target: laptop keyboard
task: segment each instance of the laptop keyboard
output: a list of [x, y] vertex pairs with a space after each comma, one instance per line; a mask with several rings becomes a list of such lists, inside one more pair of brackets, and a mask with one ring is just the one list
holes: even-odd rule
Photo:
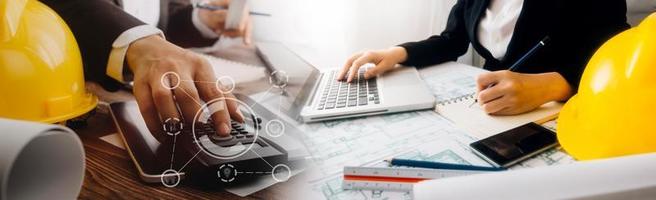
[[356, 79], [350, 83], [335, 80], [338, 73], [338, 71], [333, 71], [329, 72], [328, 80], [329, 84], [322, 90], [320, 101], [316, 109], [319, 110], [324, 110], [339, 109], [351, 107], [364, 106], [371, 104], [380, 104], [380, 98], [375, 77], [365, 81], [364, 73], [367, 69], [363, 67], [358, 71], [358, 75]]

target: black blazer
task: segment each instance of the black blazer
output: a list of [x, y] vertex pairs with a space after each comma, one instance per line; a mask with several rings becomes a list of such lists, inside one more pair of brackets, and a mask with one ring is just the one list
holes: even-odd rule
[[[98, 82], [106, 89], [112, 91], [119, 89], [123, 84], [106, 75], [106, 68], [113, 41], [123, 32], [133, 27], [145, 24], [122, 10], [122, 0], [40, 0], [59, 14], [71, 29], [78, 43], [82, 55], [86, 80]], [[184, 47], [196, 47], [210, 45], [217, 40], [206, 39], [196, 30], [191, 20], [191, 13], [193, 9], [188, 0], [160, 0], [160, 19], [157, 27], [165, 32], [167, 40]]]
[[477, 52], [486, 60], [484, 68], [490, 70], [503, 70], [509, 67], [546, 36], [552, 37], [550, 43], [519, 67], [518, 72], [529, 73], [558, 72], [576, 89], [585, 66], [598, 47], [611, 37], [630, 27], [626, 22], [626, 0], [525, 0], [506, 54], [502, 60], [495, 59], [488, 50], [481, 45], [477, 37], [477, 28], [480, 20], [491, 0], [459, 0], [452, 9], [445, 29], [440, 35], [436, 35], [422, 41], [406, 43], [401, 45], [408, 51], [408, 59], [401, 64], [411, 66], [427, 66], [455, 60], [466, 52], [470, 43]]

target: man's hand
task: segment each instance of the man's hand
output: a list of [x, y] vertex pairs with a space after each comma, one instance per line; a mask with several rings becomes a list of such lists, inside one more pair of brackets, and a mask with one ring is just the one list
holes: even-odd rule
[[[368, 79], [384, 73], [394, 68], [397, 64], [402, 62], [407, 59], [407, 53], [405, 49], [401, 47], [393, 47], [388, 49], [372, 51], [367, 51], [355, 54], [350, 57], [342, 68], [336, 80], [351, 82], [355, 78], [360, 67], [366, 64], [371, 63], [375, 64], [376, 66], [368, 70], [365, 74], [365, 79]], [[349, 77], [345, 77], [348, 73]]]
[[[202, 9], [199, 12], [199, 17], [201, 21], [213, 30], [219, 35], [224, 35], [233, 38], [238, 37], [242, 37], [245, 44], [250, 45], [252, 41], [252, 22], [250, 16], [246, 10], [243, 14], [242, 20], [238, 29], [225, 29], [225, 25], [227, 17], [228, 10], [226, 9], [219, 10], [213, 11]], [[230, 0], [215, 0], [207, 2], [210, 5], [219, 6], [227, 8], [230, 4]]]
[[[141, 112], [148, 127], [155, 137], [161, 142], [166, 140], [162, 124], [168, 119], [178, 119], [189, 128], [196, 114], [204, 103], [219, 98], [235, 98], [231, 94], [222, 92], [215, 84], [217, 80], [212, 67], [205, 59], [193, 53], [176, 46], [157, 36], [151, 36], [135, 41], [129, 46], [126, 57], [128, 65], [134, 74], [134, 93]], [[236, 102], [229, 100], [225, 101], [217, 101], [207, 107], [216, 110], [211, 118], [217, 131], [221, 136], [229, 136], [231, 118], [241, 122], [245, 121]], [[177, 106], [179, 106], [182, 116], [178, 112]]]
[[[563, 101], [568, 99], [572, 94], [572, 89], [565, 79], [559, 74], [555, 72], [536, 74], [522, 74], [504, 70], [482, 74], [477, 78], [478, 96], [478, 102], [486, 113], [498, 115], [511, 115], [523, 113], [537, 108], [545, 103], [552, 101]], [[494, 86], [487, 88], [490, 85]]]

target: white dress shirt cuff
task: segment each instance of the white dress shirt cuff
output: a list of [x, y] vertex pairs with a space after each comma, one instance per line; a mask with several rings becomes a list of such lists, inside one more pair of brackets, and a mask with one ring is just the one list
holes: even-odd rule
[[130, 44], [135, 41], [148, 36], [155, 35], [159, 35], [164, 39], [164, 35], [162, 31], [155, 27], [150, 25], [141, 25], [129, 29], [125, 31], [113, 42], [111, 51], [109, 57], [106, 70], [106, 74], [110, 77], [120, 82], [126, 82], [123, 75], [123, 71], [126, 54]]
[[200, 32], [203, 37], [210, 39], [218, 39], [220, 35], [215, 32], [209, 27], [204, 23], [201, 20], [199, 14], [200, 10], [197, 8], [193, 8], [192, 15], [192, 22], [196, 29]]

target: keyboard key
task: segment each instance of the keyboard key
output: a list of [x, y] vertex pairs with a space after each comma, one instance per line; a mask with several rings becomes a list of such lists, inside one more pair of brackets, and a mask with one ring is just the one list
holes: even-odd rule
[[233, 138], [233, 136], [220, 136], [216, 134], [211, 134], [209, 135], [211, 139], [218, 141], [225, 141], [232, 140]]
[[349, 101], [348, 102], [348, 107], [352, 107], [357, 106], [357, 101], [355, 100], [351, 100]]
[[357, 105], [367, 105], [367, 98], [366, 97], [364, 98], [359, 98], [359, 102], [358, 100], [359, 104]]

